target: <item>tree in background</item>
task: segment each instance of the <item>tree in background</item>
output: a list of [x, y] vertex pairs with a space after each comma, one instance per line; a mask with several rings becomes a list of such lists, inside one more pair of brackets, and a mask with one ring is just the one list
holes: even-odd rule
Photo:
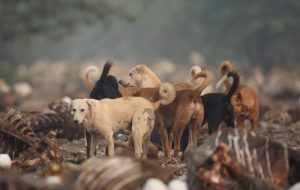
[[30, 41], [30, 37], [37, 34], [45, 35], [53, 40], [59, 40], [63, 37], [67, 36], [81, 24], [92, 24], [99, 21], [106, 25], [108, 25], [114, 17], [125, 19], [130, 21], [136, 17], [130, 13], [123, 10], [122, 7], [115, 6], [107, 0], [47, 0], [43, 1], [39, 0], [0, 0], [0, 64], [1, 62], [0, 76], [9, 79], [15, 68], [13, 59], [14, 55], [11, 54], [10, 43], [19, 40], [26, 40]]
[[21, 37], [27, 37], [34, 34], [43, 33], [52, 37], [60, 37], [68, 34], [77, 26], [82, 23], [89, 24], [97, 21], [101, 21], [104, 23], [109, 23], [113, 17], [119, 17], [129, 19], [133, 19], [133, 15], [127, 12], [124, 12], [121, 7], [115, 7], [110, 4], [109, 1], [101, 0], [68, 0], [64, 1], [60, 0], [50, 0], [46, 1], [34, 0], [0, 0], [0, 42], [5, 43]]
[[189, 12], [199, 25], [203, 32], [203, 38], [206, 42], [216, 45], [211, 50], [210, 55], [216, 54], [217, 57], [227, 51], [227, 55], [234, 56], [239, 60], [248, 62], [252, 65], [263, 65], [265, 69], [269, 69], [272, 65], [285, 66], [295, 66], [299, 64], [300, 60], [300, 56], [299, 52], [300, 48], [300, 1], [288, 0], [253, 0], [249, 1], [229, 0], [225, 1], [219, 0], [194, 0], [188, 7]]
[[[12, 41], [38, 34], [42, 34], [59, 41], [63, 37], [67, 36], [80, 24], [109, 23], [115, 18], [119, 19], [134, 20], [133, 24], [121, 29], [117, 32], [127, 34], [118, 36], [121, 40], [117, 41], [113, 36], [103, 44], [109, 44], [112, 52], [120, 46], [118, 41], [123, 41], [122, 48], [115, 52], [119, 55], [121, 51], [128, 55], [138, 56], [141, 61], [146, 62], [152, 57], [164, 56], [178, 63], [185, 63], [188, 53], [199, 50], [210, 64], [218, 65], [225, 59], [235, 60], [247, 71], [247, 68], [260, 65], [267, 69], [273, 66], [296, 67], [300, 61], [300, 1], [290, 0], [253, 0], [249, 1], [231, 0], [191, 0], [187, 1], [177, 0], [154, 1], [144, 0], [142, 4], [147, 8], [142, 10], [138, 15], [127, 11], [121, 6], [115, 6], [114, 1], [104, 0], [50, 0], [46, 1], [34, 0], [0, 0], [0, 60], [7, 60], [13, 62], [13, 57], [7, 45]], [[124, 1], [118, 0], [129, 7], [134, 7], [138, 1], [130, 0]], [[100, 49], [104, 46], [94, 46]], [[94, 39], [95, 43], [101, 43]]]

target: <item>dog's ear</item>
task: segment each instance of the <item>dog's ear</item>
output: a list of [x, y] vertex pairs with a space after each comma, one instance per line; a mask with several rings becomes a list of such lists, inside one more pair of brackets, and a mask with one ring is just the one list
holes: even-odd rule
[[72, 101], [68, 103], [66, 103], [66, 105], [68, 110], [71, 110], [72, 108], [73, 101]]
[[86, 101], [88, 108], [90, 117], [92, 114], [95, 106], [93, 101], [88, 100]]
[[138, 65], [136, 68], [137, 72], [140, 73], [144, 73], [146, 69], [146, 66], [144, 65]]

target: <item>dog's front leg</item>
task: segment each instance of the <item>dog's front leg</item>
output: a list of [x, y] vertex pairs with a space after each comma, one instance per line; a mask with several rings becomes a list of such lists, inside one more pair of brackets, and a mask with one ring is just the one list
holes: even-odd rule
[[108, 151], [108, 155], [110, 156], [114, 156], [114, 145], [113, 132], [111, 132], [105, 135], [105, 139], [107, 143]]
[[86, 141], [86, 145], [87, 159], [90, 155], [91, 143], [91, 136], [92, 136], [86, 129], [85, 134]]
[[92, 155], [96, 156], [96, 148], [98, 144], [99, 140], [99, 137], [96, 135], [92, 135], [91, 142], [91, 148], [89, 153], [89, 157], [93, 156]]

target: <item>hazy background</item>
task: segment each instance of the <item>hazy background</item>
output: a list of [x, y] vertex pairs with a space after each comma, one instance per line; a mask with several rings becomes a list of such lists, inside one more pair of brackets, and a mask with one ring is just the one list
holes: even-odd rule
[[[215, 83], [219, 78], [218, 66], [225, 60], [231, 60], [241, 77], [241, 83], [248, 85], [257, 92], [260, 98], [260, 119], [286, 125], [299, 121], [300, 101], [300, 0], [253, 0], [249, 1], [235, 0], [0, 0], [0, 112], [13, 108], [17, 110], [34, 111], [47, 111], [48, 104], [54, 101], [61, 101], [67, 99], [85, 98], [89, 97], [89, 91], [84, 84], [83, 74], [87, 65], [97, 65], [100, 70], [107, 59], [112, 59], [115, 63], [110, 73], [119, 79], [128, 72], [130, 68], [138, 64], [145, 64], [153, 70], [163, 82], [167, 81], [173, 83], [185, 81], [190, 83], [189, 72], [192, 65], [199, 64], [202, 68], [211, 70], [214, 74], [215, 79], [210, 88], [212, 92], [216, 92]], [[99, 73], [93, 76], [94, 81], [99, 77]], [[218, 92], [224, 92], [223, 88]]]
[[294, 0], [254, 0], [250, 1], [230, 0], [166, 0], [162, 1], [154, 0], [52, 0], [45, 1], [34, 0], [0, 0], [0, 77], [9, 81], [13, 79], [16, 65], [29, 65], [40, 60], [48, 60], [49, 63], [59, 61], [78, 64], [92, 60], [102, 60], [108, 58], [120, 60], [120, 64], [130, 63], [135, 64], [143, 63], [150, 65], [162, 59], [166, 59], [177, 65], [190, 63], [190, 55], [194, 52], [200, 53], [208, 66], [217, 67], [224, 59], [234, 61], [240, 71], [246, 74], [252, 71], [257, 66], [267, 72], [274, 66], [290, 70], [295, 68], [299, 69], [300, 57], [300, 1]]

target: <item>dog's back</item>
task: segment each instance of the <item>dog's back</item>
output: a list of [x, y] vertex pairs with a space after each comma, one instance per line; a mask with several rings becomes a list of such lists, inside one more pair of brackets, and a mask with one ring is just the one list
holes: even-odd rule
[[234, 112], [233, 107], [230, 101], [231, 98], [238, 88], [239, 84], [239, 75], [235, 72], [229, 72], [226, 77], [232, 77], [233, 79], [233, 83], [227, 94], [221, 93], [211, 93], [201, 96], [205, 111], [204, 118], [202, 125], [208, 122], [209, 132], [209, 134], [214, 133], [212, 132], [216, 131], [219, 126], [219, 124], [223, 121], [226, 123], [227, 127], [234, 127]]
[[153, 103], [144, 98], [140, 97], [120, 97], [122, 98], [110, 99], [106, 98], [101, 100], [99, 100], [99, 104], [97, 104], [97, 108], [95, 109], [99, 110], [99, 115], [103, 115], [100, 113], [102, 112], [106, 114], [103, 114], [104, 117], [117, 117], [122, 118], [122, 115], [128, 115], [128, 118], [130, 114], [131, 116], [136, 110], [149, 108], [153, 109]]
[[223, 117], [219, 115], [228, 107], [232, 107], [229, 101], [227, 101], [226, 94], [220, 93], [211, 93], [201, 96], [201, 97], [205, 110], [203, 123], [206, 123], [208, 119], [208, 118], [213, 117], [217, 117], [215, 118], [221, 117]]
[[108, 75], [112, 66], [112, 62], [108, 62], [110, 61], [106, 62], [103, 68], [102, 73], [99, 79], [95, 84], [93, 88], [90, 93], [90, 98], [97, 99], [99, 100], [105, 98], [116, 98], [121, 97], [121, 95], [118, 89], [118, 83], [117, 79], [113, 76], [112, 75]]

